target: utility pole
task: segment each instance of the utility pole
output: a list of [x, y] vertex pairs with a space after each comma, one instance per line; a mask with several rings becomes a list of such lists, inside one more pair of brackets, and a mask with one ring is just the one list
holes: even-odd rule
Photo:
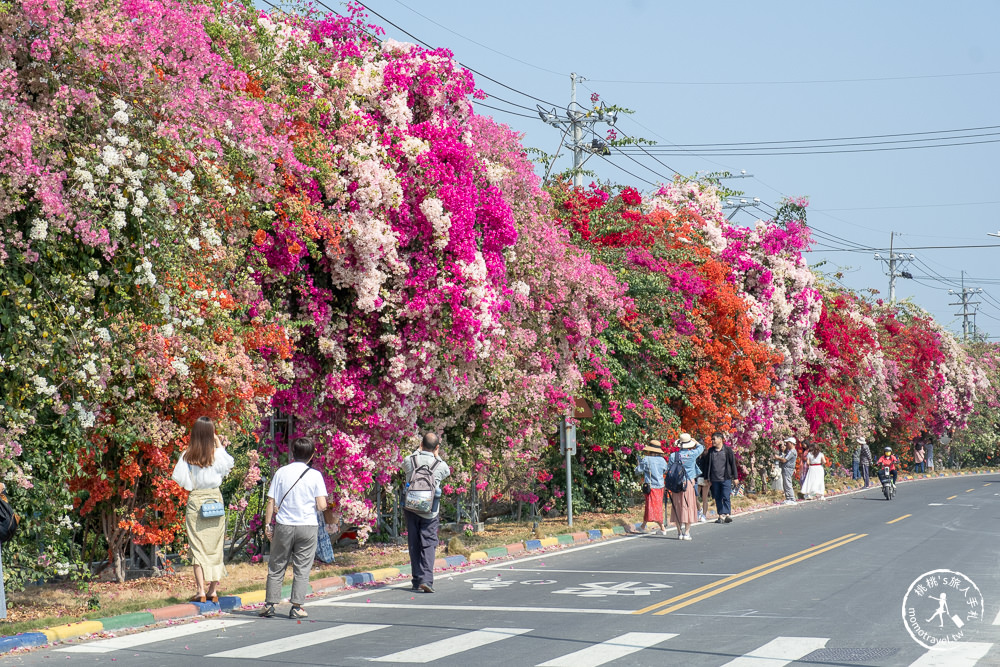
[[[595, 137], [589, 144], [584, 141], [585, 132], [592, 132], [596, 123], [603, 122], [613, 128], [617, 120], [617, 111], [609, 110], [603, 101], [597, 109], [588, 110], [577, 102], [577, 83], [587, 80], [583, 77], [571, 72], [571, 100], [566, 109], [565, 118], [559, 118], [554, 107], [548, 111], [536, 104], [539, 115], [543, 122], [560, 129], [564, 129], [559, 149], [565, 147], [573, 151], [573, 187], [583, 187], [582, 165], [594, 154], [608, 155], [610, 151], [606, 143]], [[568, 134], [572, 136], [571, 142], [565, 144], [565, 138]], [[585, 158], [586, 153], [590, 154]]]
[[[962, 306], [962, 312], [954, 314], [963, 317], [963, 342], [967, 341], [970, 329], [969, 322], [970, 316], [974, 318], [975, 314], [975, 310], [970, 312], [969, 306], [979, 305], [982, 302], [976, 301], [971, 301], [972, 296], [983, 292], [982, 288], [966, 288], [964, 285], [964, 269], [961, 274], [961, 292], [958, 294], [960, 301], [948, 304], [955, 306]], [[949, 290], [949, 294], [955, 295], [957, 293], [953, 290]], [[975, 326], [973, 323], [973, 332]]]
[[888, 258], [883, 257], [878, 253], [874, 254], [874, 259], [881, 261], [887, 264], [888, 268], [889, 282], [889, 298], [890, 304], [894, 304], [896, 299], [895, 293], [896, 279], [898, 277], [912, 279], [912, 273], [899, 269], [904, 263], [911, 262], [916, 258], [913, 254], [906, 255], [897, 253], [893, 251], [894, 241], [894, 232], [891, 232], [890, 241], [890, 250]]

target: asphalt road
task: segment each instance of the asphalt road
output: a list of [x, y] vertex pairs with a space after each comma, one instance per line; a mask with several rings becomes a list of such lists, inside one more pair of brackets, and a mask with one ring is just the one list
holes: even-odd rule
[[[989, 475], [903, 483], [895, 500], [885, 502], [878, 488], [851, 496], [740, 516], [727, 526], [710, 523], [694, 526], [691, 542], [655, 535], [629, 537], [487, 565], [464, 573], [438, 576], [435, 594], [412, 593], [407, 587], [352, 592], [308, 602], [309, 618], [300, 622], [281, 617], [259, 620], [253, 612], [238, 612], [205, 621], [7, 657], [8, 664], [111, 664], [130, 666], [211, 664], [344, 665], [431, 663], [438, 665], [663, 665], [777, 667], [784, 665], [896, 665], [943, 666], [1000, 665], [1000, 533], [1000, 476]], [[918, 638], [952, 638], [949, 650], [928, 650], [907, 631], [907, 621]]]

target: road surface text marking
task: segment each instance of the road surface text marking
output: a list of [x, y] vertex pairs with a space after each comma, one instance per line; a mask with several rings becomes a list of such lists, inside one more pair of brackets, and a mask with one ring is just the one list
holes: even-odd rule
[[907, 514], [885, 523], [889, 524], [892, 524], [912, 516], [911, 514]]
[[829, 546], [816, 550], [811, 551], [803, 555], [750, 575], [709, 591], [703, 594], [655, 612], [655, 615], [664, 615], [711, 597], [759, 578], [789, 566], [800, 562], [867, 536], [867, 534], [860, 534], [839, 541]]
[[829, 545], [837, 543], [856, 534], [854, 532], [836, 539], [820, 544], [790, 555], [755, 567], [703, 586], [684, 594], [679, 595], [662, 602], [637, 610], [634, 614], [643, 614], [685, 599], [716, 587], [724, 585], [730, 582], [777, 564], [790, 560], [800, 555], [809, 553]]

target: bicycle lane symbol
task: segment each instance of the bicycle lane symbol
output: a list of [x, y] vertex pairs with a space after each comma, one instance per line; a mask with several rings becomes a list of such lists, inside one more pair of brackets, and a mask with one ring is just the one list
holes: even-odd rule
[[464, 583], [472, 583], [472, 590], [488, 590], [503, 589], [515, 584], [526, 585], [551, 585], [557, 583], [555, 580], [543, 580], [545, 579], [519, 581], [513, 580], [504, 580], [498, 576], [493, 578], [474, 578], [466, 579]]
[[652, 593], [673, 587], [668, 584], [633, 582], [592, 582], [552, 592], [556, 594], [576, 595], [580, 597], [593, 598], [612, 596], [648, 596]]

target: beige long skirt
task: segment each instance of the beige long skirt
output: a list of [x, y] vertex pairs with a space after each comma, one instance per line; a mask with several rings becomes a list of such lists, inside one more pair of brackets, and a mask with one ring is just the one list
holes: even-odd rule
[[186, 526], [193, 564], [201, 565], [205, 581], [218, 581], [227, 574], [224, 564], [224, 543], [226, 527], [226, 515], [208, 518], [201, 516], [200, 509], [202, 504], [213, 500], [222, 501], [221, 489], [198, 489], [190, 492], [186, 508]]
[[697, 513], [698, 500], [695, 492], [696, 484], [692, 481], [688, 481], [684, 492], [674, 492], [670, 494], [671, 506], [670, 520], [672, 524], [692, 524], [698, 522]]

